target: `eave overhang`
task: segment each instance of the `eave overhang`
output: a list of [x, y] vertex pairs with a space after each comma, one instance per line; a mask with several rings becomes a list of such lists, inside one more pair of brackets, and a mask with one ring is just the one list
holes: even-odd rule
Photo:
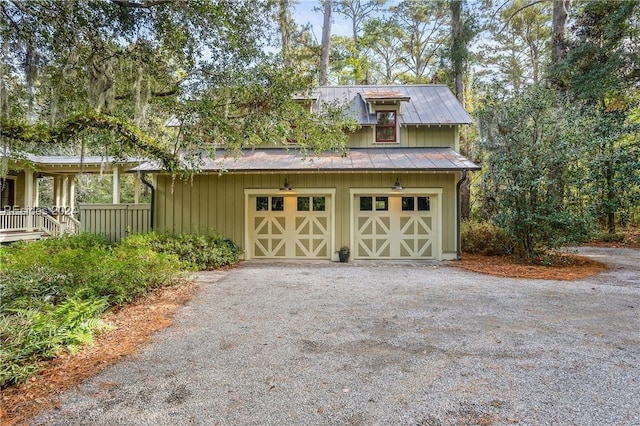
[[[310, 153], [306, 156], [301, 151], [281, 149], [266, 149], [244, 150], [235, 155], [221, 150], [217, 151], [214, 158], [205, 158], [200, 169], [201, 173], [214, 172], [252, 172], [256, 173], [267, 172], [417, 172], [425, 171], [438, 172], [455, 172], [463, 170], [480, 170], [480, 167], [451, 148], [369, 148], [365, 149], [349, 149], [344, 157], [340, 152], [316, 154]], [[133, 169], [131, 171], [154, 172], [163, 172], [157, 163], [148, 162]]]

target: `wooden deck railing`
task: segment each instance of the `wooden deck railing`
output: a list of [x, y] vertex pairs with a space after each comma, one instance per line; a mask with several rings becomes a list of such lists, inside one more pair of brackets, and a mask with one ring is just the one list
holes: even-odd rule
[[[19, 233], [30, 234], [29, 239], [34, 239], [33, 233], [41, 233], [34, 238], [44, 236], [59, 236], [84, 232], [102, 234], [112, 242], [118, 242], [127, 235], [146, 232], [150, 231], [150, 204], [79, 204], [79, 221], [62, 209], [46, 210], [39, 208], [0, 211], [0, 242], [3, 241], [2, 234], [12, 234], [11, 241], [19, 240]], [[49, 214], [53, 211], [59, 214]]]
[[18, 211], [0, 211], [0, 231], [5, 231], [24, 230], [33, 229], [35, 226], [34, 220], [34, 216], [29, 214], [29, 211], [16, 210]]
[[39, 215], [38, 217], [39, 227], [41, 230], [51, 236], [55, 236], [62, 235], [61, 228], [61, 223], [51, 216], [47, 215]]
[[60, 223], [64, 228], [64, 232], [71, 234], [76, 234], [80, 233], [81, 229], [81, 222], [72, 216], [68, 215], [62, 215], [60, 218]]
[[10, 233], [17, 234], [21, 232], [27, 233], [40, 232], [49, 236], [59, 236], [67, 234], [77, 234], [80, 230], [80, 222], [70, 215], [62, 214], [55, 216], [48, 213], [43, 209], [37, 208], [27, 208], [29, 209], [11, 210], [4, 210], [0, 211], [0, 233]]

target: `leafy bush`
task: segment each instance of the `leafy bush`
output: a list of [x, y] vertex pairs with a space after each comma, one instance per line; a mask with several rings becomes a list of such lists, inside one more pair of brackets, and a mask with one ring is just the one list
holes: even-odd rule
[[237, 263], [240, 251], [233, 242], [215, 233], [188, 235], [179, 235], [150, 233], [132, 236], [113, 246], [101, 236], [87, 234], [15, 244], [0, 249], [0, 388], [24, 381], [38, 371], [38, 361], [51, 358], [63, 350], [75, 351], [83, 344], [91, 342], [94, 330], [104, 327], [98, 316], [110, 306], [126, 304], [153, 288], [181, 282], [184, 269], [210, 269]]
[[499, 227], [490, 222], [470, 221], [464, 221], [461, 226], [461, 240], [462, 250], [467, 253], [485, 255], [509, 255], [512, 251], [512, 245], [510, 240], [504, 231]]
[[131, 247], [124, 245], [115, 247], [112, 251], [111, 256], [103, 260], [100, 264], [96, 264], [95, 270], [83, 272], [89, 285], [77, 289], [88, 298], [106, 298], [110, 305], [121, 305], [133, 300], [151, 289], [174, 284], [182, 278], [182, 271], [186, 266], [178, 260], [177, 256], [167, 253], [159, 253], [150, 248], [138, 247]]
[[90, 341], [94, 330], [102, 326], [98, 316], [108, 307], [127, 303], [152, 288], [180, 282], [186, 265], [175, 254], [159, 252], [147, 245], [127, 245], [113, 246], [101, 237], [87, 234], [25, 243], [20, 243], [0, 249], [0, 388], [21, 382], [37, 371], [38, 361], [53, 357], [61, 350], [75, 350], [81, 345]]
[[48, 304], [57, 304], [65, 297], [69, 277], [48, 266], [32, 265], [24, 269], [10, 269], [0, 274], [0, 314], [4, 314], [17, 309], [25, 309]]
[[616, 232], [618, 233], [601, 232], [596, 235], [594, 239], [598, 241], [609, 243], [624, 243], [626, 239], [626, 235], [624, 233]]
[[584, 176], [580, 168], [584, 151], [584, 129], [590, 126], [589, 120], [576, 109], [557, 96], [556, 92], [535, 84], [511, 99], [503, 99], [498, 96], [489, 96], [478, 112], [482, 135], [477, 144], [478, 150], [483, 156], [483, 173], [479, 186], [480, 192], [479, 197], [486, 206], [489, 218], [503, 229], [511, 239], [514, 257], [520, 260], [531, 260], [547, 254], [550, 250], [582, 240], [590, 231], [594, 220], [579, 209], [571, 208], [567, 198], [567, 188], [579, 186]]
[[153, 288], [179, 283], [184, 269], [210, 269], [237, 263], [240, 250], [233, 242], [215, 233], [189, 235], [149, 234], [131, 236], [118, 245], [112, 245], [101, 236], [88, 234], [16, 244], [0, 249], [0, 388], [24, 381], [38, 371], [38, 361], [54, 357], [61, 350], [75, 351], [83, 344], [91, 342], [93, 332], [105, 325], [99, 320], [99, 315], [110, 306], [126, 304]]
[[237, 263], [241, 252], [234, 242], [214, 232], [203, 234], [179, 234], [150, 232], [152, 233], [131, 236], [122, 242], [121, 246], [132, 247], [147, 246], [158, 252], [177, 255], [180, 260], [188, 264], [193, 269], [199, 270], [214, 269]]
[[35, 373], [38, 368], [38, 361], [55, 357], [58, 352], [62, 350], [77, 351], [81, 345], [92, 342], [93, 331], [106, 326], [98, 317], [108, 305], [104, 299], [98, 299], [86, 301], [73, 297], [56, 306], [50, 305], [40, 309], [17, 309], [10, 315], [3, 315], [0, 319], [0, 340], [2, 344], [0, 351], [0, 388], [22, 382]]
[[[70, 253], [74, 253], [78, 256], [82, 256], [83, 253], [92, 253], [99, 252], [103, 254], [107, 252], [111, 249], [111, 243], [102, 236], [85, 233], [82, 234], [57, 238], [50, 238], [32, 242], [24, 241], [15, 243], [8, 247], [0, 248], [0, 271], [13, 270], [25, 270], [34, 265], [42, 266], [47, 265], [55, 266], [58, 263], [66, 261], [65, 255], [70, 256]], [[65, 268], [64, 264], [58, 266]], [[80, 265], [73, 265], [74, 268]]]

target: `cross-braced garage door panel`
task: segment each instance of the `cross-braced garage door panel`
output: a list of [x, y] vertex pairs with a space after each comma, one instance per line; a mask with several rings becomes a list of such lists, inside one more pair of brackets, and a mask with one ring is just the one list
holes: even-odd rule
[[359, 195], [354, 197], [355, 209], [355, 258], [364, 259], [426, 259], [435, 257], [434, 244], [436, 240], [435, 223], [436, 222], [432, 204], [435, 204], [435, 197], [424, 195], [391, 196], [383, 195]]
[[284, 256], [285, 248], [285, 217], [281, 216], [267, 216], [263, 214], [262, 216], [254, 218], [254, 227], [255, 239], [254, 247], [255, 255], [259, 257], [275, 257]]
[[295, 241], [296, 257], [317, 257], [324, 258], [329, 256], [329, 242], [328, 238], [329, 234], [329, 218], [325, 215], [321, 216], [317, 216], [295, 217]]
[[378, 217], [370, 215], [357, 217], [358, 229], [358, 234], [361, 238], [357, 241], [357, 252], [359, 257], [390, 257], [390, 244], [389, 240], [391, 229], [391, 219], [388, 217]]
[[250, 216], [249, 241], [252, 258], [307, 258], [326, 259], [330, 258], [331, 216], [331, 197], [326, 195], [261, 195], [249, 197]]
[[429, 258], [433, 257], [432, 252], [432, 243], [433, 237], [432, 226], [433, 218], [425, 215], [417, 215], [413, 216], [399, 216], [400, 226], [400, 253], [401, 257], [418, 258]]

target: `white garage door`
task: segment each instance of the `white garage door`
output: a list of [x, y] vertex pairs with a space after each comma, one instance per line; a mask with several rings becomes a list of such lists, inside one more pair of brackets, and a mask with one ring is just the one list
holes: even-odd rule
[[354, 258], [359, 259], [429, 259], [438, 257], [437, 250], [438, 225], [435, 205], [438, 199], [436, 195], [409, 194], [399, 195], [365, 195], [355, 195], [354, 202], [355, 226], [355, 243]]
[[293, 258], [330, 259], [332, 212], [332, 198], [331, 194], [290, 195], [278, 194], [269, 195], [253, 195], [248, 198], [249, 220], [249, 258]]

